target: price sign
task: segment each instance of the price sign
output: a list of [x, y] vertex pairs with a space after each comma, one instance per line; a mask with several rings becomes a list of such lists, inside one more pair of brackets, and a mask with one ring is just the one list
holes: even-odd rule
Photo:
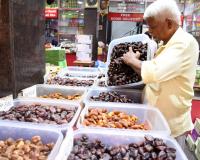
[[54, 9], [50, 8], [52, 9], [49, 8], [47, 9], [45, 9], [45, 18], [50, 19], [57, 19], [58, 17], [58, 9]]
[[13, 95], [11, 95], [1, 98], [0, 99], [0, 111], [8, 111], [13, 105]]

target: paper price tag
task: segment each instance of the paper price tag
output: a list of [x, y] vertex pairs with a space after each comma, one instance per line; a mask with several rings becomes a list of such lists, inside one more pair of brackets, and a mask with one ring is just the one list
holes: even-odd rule
[[0, 101], [0, 111], [8, 111], [13, 105], [13, 95], [9, 95], [9, 96], [1, 98]]
[[36, 97], [37, 96], [36, 93], [36, 86], [31, 86], [33, 87], [30, 87], [26, 89], [23, 90], [23, 96], [26, 97]]

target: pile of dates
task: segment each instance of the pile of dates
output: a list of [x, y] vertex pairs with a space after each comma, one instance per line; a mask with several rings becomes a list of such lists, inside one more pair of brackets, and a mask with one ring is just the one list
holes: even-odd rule
[[66, 96], [61, 93], [51, 93], [47, 95], [39, 96], [42, 98], [49, 98], [54, 99], [69, 100], [77, 100], [81, 98], [81, 95], [79, 94], [70, 95]]
[[9, 138], [6, 140], [5, 141], [1, 140], [0, 141], [0, 160], [47, 160], [48, 156], [50, 153], [54, 145], [53, 143], [43, 144], [40, 136], [35, 136], [30, 140], [25, 140], [21, 138], [16, 140]]
[[55, 84], [59, 85], [72, 86], [92, 86], [94, 82], [94, 80], [81, 80], [74, 78], [75, 79], [67, 78], [54, 77], [53, 79], [49, 79], [47, 82], [47, 84]]
[[98, 86], [102, 87], [106, 87], [105, 81], [99, 81]]
[[93, 108], [94, 109], [89, 109], [89, 113], [86, 115], [84, 120], [83, 121], [83, 125], [86, 126], [94, 126], [110, 128], [130, 129], [136, 129], [145, 130], [149, 129], [149, 127], [148, 125], [143, 123], [139, 124], [138, 123], [138, 117], [137, 117], [134, 115], [129, 115], [124, 112], [118, 111], [114, 111], [108, 112], [107, 109]]
[[135, 102], [131, 99], [127, 98], [127, 96], [125, 95], [121, 95], [119, 94], [115, 91], [112, 91], [108, 92], [102, 92], [98, 95], [100, 96], [91, 96], [90, 99], [94, 101], [101, 101], [110, 102], [114, 102], [129, 103], [133, 103]]
[[66, 74], [65, 75], [65, 76], [70, 77], [75, 77], [88, 78], [94, 78], [98, 76], [96, 75], [75, 75], [68, 73]]
[[126, 53], [129, 51], [129, 47], [132, 47], [134, 53], [139, 52], [140, 52], [140, 57], [139, 59], [143, 61], [147, 60], [147, 44], [143, 44], [142, 42], [134, 42], [130, 43], [121, 43], [119, 44], [114, 47], [112, 52], [109, 66], [108, 71], [108, 85], [110, 86], [123, 85], [127, 84], [134, 83], [141, 81], [141, 76], [136, 73], [133, 69], [124, 63], [121, 57]]
[[156, 138], [149, 136], [150, 135], [145, 136], [145, 141], [140, 144], [134, 143], [118, 146], [110, 146], [103, 144], [100, 140], [96, 139], [95, 141], [89, 141], [88, 137], [85, 135], [81, 136], [83, 137], [74, 140], [74, 144], [73, 149], [71, 153], [68, 158], [68, 160], [175, 160], [176, 158], [176, 149], [167, 146], [162, 139]]
[[98, 79], [100, 79], [106, 76], [104, 75], [106, 74], [101, 73], [103, 74], [99, 74]]
[[0, 114], [0, 119], [5, 120], [13, 120], [26, 122], [43, 123], [52, 124], [56, 124], [60, 125], [65, 123], [69, 123], [72, 119], [77, 109], [76, 108], [70, 109], [63, 108], [56, 106], [50, 106], [38, 104], [35, 104], [31, 105], [21, 105], [16, 107], [12, 107], [10, 110], [6, 111], [1, 111]]

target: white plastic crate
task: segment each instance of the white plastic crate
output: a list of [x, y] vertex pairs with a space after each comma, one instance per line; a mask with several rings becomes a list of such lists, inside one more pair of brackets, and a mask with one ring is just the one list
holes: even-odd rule
[[[123, 103], [119, 104], [103, 103], [105, 104], [99, 103], [89, 103], [91, 104], [86, 104], [85, 108], [82, 111], [77, 122], [77, 128], [85, 128], [100, 129], [104, 130], [104, 129], [108, 130], [112, 130], [114, 133], [116, 130], [137, 132], [152, 133], [158, 133], [164, 135], [170, 135], [171, 133], [170, 129], [167, 122], [164, 117], [159, 110], [154, 107], [146, 106], [148, 105], [136, 104], [127, 104]], [[150, 130], [142, 130], [126, 129], [112, 128], [98, 127], [86, 126], [82, 125], [83, 121], [84, 121], [85, 117], [88, 113], [88, 109], [92, 109], [93, 108], [103, 108], [107, 109], [108, 112], [115, 111], [120, 111], [130, 115], [136, 115], [134, 116], [138, 117], [138, 123], [146, 123], [150, 126]]]
[[150, 133], [146, 134], [142, 133], [138, 133], [124, 132], [119, 131], [115, 132], [108, 130], [104, 130], [104, 131], [97, 129], [96, 130], [92, 129], [81, 129], [76, 131], [72, 134], [67, 134], [61, 146], [62, 150], [62, 152], [59, 152], [58, 156], [60, 159], [55, 158], [57, 159], [55, 160], [67, 160], [72, 150], [75, 137], [76, 138], [81, 138], [82, 135], [84, 135], [88, 136], [89, 140], [89, 141], [93, 141], [97, 139], [101, 141], [104, 144], [108, 146], [115, 146], [133, 143], [140, 143], [144, 141], [145, 140], [144, 137], [146, 135], [150, 135], [154, 137], [155, 138], [161, 138], [166, 143], [168, 147], [171, 147], [176, 149], [176, 160], [187, 160], [187, 158], [181, 148], [178, 144], [174, 139], [170, 137], [157, 134]]
[[29, 140], [34, 136], [40, 136], [42, 141], [45, 144], [54, 142], [53, 143], [55, 144], [52, 150], [48, 156], [48, 159], [46, 160], [54, 160], [59, 151], [59, 149], [61, 145], [63, 139], [63, 135], [59, 131], [46, 128], [42, 128], [41, 126], [34, 126], [29, 124], [29, 125], [19, 123], [5, 122], [1, 121], [0, 126], [0, 140], [5, 140], [9, 138], [17, 139], [22, 138], [25, 140]]
[[0, 120], [0, 123], [5, 121], [6, 122], [15, 122], [25, 126], [30, 124], [32, 125], [41, 126], [39, 127], [53, 128], [59, 130], [63, 132], [67, 130], [68, 126], [69, 127], [75, 126], [74, 125], [78, 118], [81, 111], [82, 106], [81, 108], [80, 104], [73, 102], [58, 102], [51, 100], [44, 100], [38, 99], [24, 98], [26, 99], [21, 98], [19, 99], [15, 99], [13, 102], [13, 107], [17, 107], [21, 105], [27, 105], [38, 104], [52, 106], [56, 106], [60, 108], [66, 108], [70, 109], [75, 108], [77, 109], [74, 116], [70, 122], [66, 124], [56, 125], [58, 124], [53, 124], [39, 123], [29, 122], [25, 122], [14, 120]]

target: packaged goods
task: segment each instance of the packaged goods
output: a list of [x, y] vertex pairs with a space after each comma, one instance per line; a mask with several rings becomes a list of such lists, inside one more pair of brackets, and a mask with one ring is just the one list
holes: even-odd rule
[[30, 139], [32, 140], [26, 140], [22, 138], [15, 140], [13, 138], [9, 138], [5, 140], [1, 140], [0, 143], [0, 158], [1, 160], [12, 159], [17, 159], [15, 160], [24, 159], [35, 159], [46, 160], [47, 158], [54, 146], [54, 143], [43, 144], [43, 143], [40, 136], [34, 136]]
[[92, 141], [85, 135], [81, 135], [83, 137], [74, 139], [74, 145], [71, 153], [68, 158], [68, 160], [89, 159], [87, 158], [96, 159], [104, 159], [108, 160], [115, 159], [119, 160], [124, 159], [128, 159], [126, 160], [133, 159], [166, 159], [175, 160], [176, 158], [176, 149], [171, 147], [168, 147], [166, 143], [161, 139], [150, 136], [149, 135], [144, 137], [144, 141], [139, 143], [132, 143], [120, 145], [114, 145], [110, 146], [105, 144], [100, 140], [96, 139]]
[[92, 86], [94, 82], [94, 80], [88, 80], [90, 79], [86, 80], [83, 80], [75, 78], [65, 78], [55, 77], [55, 78], [47, 80], [47, 84], [55, 84], [59, 85], [72, 86], [86, 86], [84, 87]]
[[192, 137], [191, 135], [188, 135], [186, 139], [186, 143], [189, 149], [189, 150], [194, 152], [196, 147], [195, 142]]
[[146, 130], [150, 129], [150, 125], [149, 127], [148, 124], [137, 122], [140, 120], [136, 116], [132, 114], [130, 115], [124, 112], [119, 111], [115, 110], [117, 111], [108, 112], [107, 109], [89, 109], [89, 112], [86, 116], [85, 114], [85, 118], [83, 122], [83, 125], [88, 126], [95, 126], [111, 128], [118, 128], [131, 129], [135, 129]]

